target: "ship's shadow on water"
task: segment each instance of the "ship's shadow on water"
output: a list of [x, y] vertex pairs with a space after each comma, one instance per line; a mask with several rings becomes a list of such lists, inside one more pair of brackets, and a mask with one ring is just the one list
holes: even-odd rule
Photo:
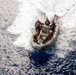
[[43, 65], [48, 63], [46, 62], [50, 60], [49, 59], [54, 55], [53, 53], [55, 48], [54, 44], [53, 47], [50, 48], [46, 50], [39, 52], [36, 50], [33, 51], [29, 53], [30, 62], [34, 64], [35, 65], [40, 64], [38, 65]]

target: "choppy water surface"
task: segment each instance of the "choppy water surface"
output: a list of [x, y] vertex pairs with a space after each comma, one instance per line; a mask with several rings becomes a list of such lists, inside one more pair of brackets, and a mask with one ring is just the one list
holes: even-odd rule
[[[13, 69], [9, 69], [9, 70], [4, 68], [2, 71], [2, 72], [6, 73], [4, 72], [8, 71], [8, 73], [12, 73], [18, 75], [50, 75], [58, 74], [67, 75], [76, 75], [76, 1], [74, 0], [71, 1], [67, 0], [58, 0], [56, 1], [52, 0], [46, 1], [48, 0], [36, 0], [38, 1], [32, 0], [34, 1], [30, 0], [26, 1], [27, 0], [21, 0], [18, 2], [22, 2], [22, 3], [19, 8], [20, 8], [19, 11], [20, 11], [17, 17], [14, 22], [7, 30], [11, 32], [13, 34], [18, 34], [21, 36], [18, 36], [16, 40], [13, 42], [14, 46], [17, 46], [14, 55], [16, 55], [13, 59], [16, 57], [13, 67]], [[48, 51], [38, 52], [32, 49], [30, 43], [31, 31], [34, 26], [34, 23], [38, 17], [43, 23], [46, 17], [48, 17], [51, 21], [53, 17], [53, 14], [56, 14], [60, 16], [59, 23], [60, 28], [60, 32], [57, 40]], [[15, 69], [16, 71], [16, 72], [12, 70]], [[22, 48], [20, 47], [24, 47], [24, 49]]]

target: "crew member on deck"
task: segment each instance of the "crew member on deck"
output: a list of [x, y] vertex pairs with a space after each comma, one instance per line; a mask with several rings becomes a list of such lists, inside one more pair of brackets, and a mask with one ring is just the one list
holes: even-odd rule
[[49, 18], [46, 18], [45, 25], [49, 25], [50, 23], [51, 22], [47, 19]]
[[40, 31], [42, 27], [41, 25], [43, 24], [41, 23], [38, 19], [35, 24], [35, 28], [38, 33], [40, 33]]
[[56, 24], [53, 20], [52, 22], [52, 26], [53, 26], [52, 30], [54, 31], [56, 26]]

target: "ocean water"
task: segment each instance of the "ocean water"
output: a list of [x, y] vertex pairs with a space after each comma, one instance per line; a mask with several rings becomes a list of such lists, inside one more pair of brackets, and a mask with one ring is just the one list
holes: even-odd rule
[[[12, 34], [19, 34], [19, 37], [12, 43], [16, 46], [19, 47], [23, 47], [28, 54], [26, 57], [29, 57], [25, 60], [29, 62], [29, 64], [28, 68], [26, 68], [27, 70], [26, 75], [56, 75], [54, 74], [63, 75], [76, 75], [76, 1], [74, 0], [71, 1], [67, 0], [47, 0], [49, 1], [45, 0], [46, 1], [42, 0], [27, 0], [29, 1], [23, 0], [17, 0], [22, 3], [21, 4], [19, 7], [19, 11], [20, 11], [17, 16], [13, 24], [9, 27], [8, 27], [7, 31], [8, 31]], [[58, 38], [54, 44], [47, 50], [39, 53], [39, 52], [35, 50], [31, 47], [30, 43], [32, 32], [34, 28], [34, 24], [37, 19], [38, 19], [42, 22], [44, 22], [47, 16], [51, 22], [52, 18], [53, 20], [54, 14], [55, 14], [59, 16], [59, 20], [60, 32]], [[22, 67], [25, 68], [25, 66]], [[22, 75], [22, 72], [21, 73]]]

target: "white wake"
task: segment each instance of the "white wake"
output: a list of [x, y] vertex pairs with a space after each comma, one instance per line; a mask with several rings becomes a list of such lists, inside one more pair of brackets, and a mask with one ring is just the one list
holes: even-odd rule
[[44, 22], [45, 18], [48, 17], [50, 21], [53, 17], [55, 13], [56, 14], [60, 16], [59, 22], [60, 20], [60, 33], [58, 38], [56, 42], [56, 55], [60, 57], [63, 57], [69, 53], [69, 51], [74, 50], [76, 49], [76, 48], [73, 48], [74, 46], [73, 47], [69, 45], [73, 42], [71, 41], [76, 41], [76, 1], [74, 0], [71, 1], [67, 0], [27, 0], [29, 1], [25, 0], [17, 0], [22, 3], [21, 4], [19, 7], [19, 13], [14, 22], [12, 26], [8, 27], [7, 31], [9, 31], [13, 34], [20, 34], [20, 35], [17, 39], [13, 44], [20, 47], [25, 47], [25, 49], [32, 50], [32, 48], [30, 44], [30, 40], [32, 39], [30, 39], [32, 34], [31, 32], [34, 27], [34, 24], [37, 19], [38, 19], [43, 22]]

